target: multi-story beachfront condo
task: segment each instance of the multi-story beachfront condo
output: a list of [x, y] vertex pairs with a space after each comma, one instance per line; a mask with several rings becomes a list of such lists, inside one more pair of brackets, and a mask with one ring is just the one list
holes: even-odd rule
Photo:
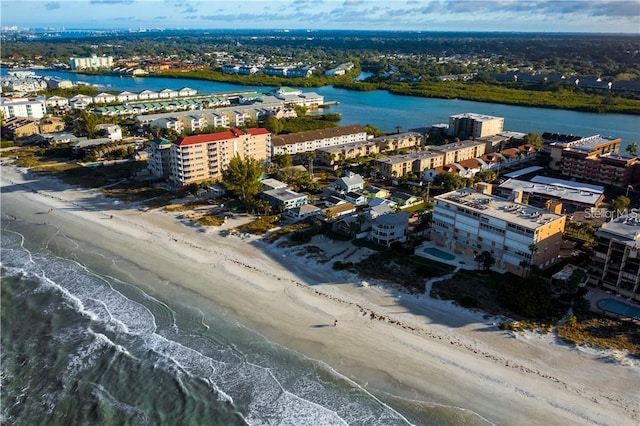
[[510, 200], [490, 195], [491, 189], [490, 184], [483, 184], [481, 192], [467, 188], [454, 191], [435, 197], [435, 204], [433, 214], [432, 240], [439, 244], [455, 251], [472, 257], [484, 251], [493, 253], [497, 266], [519, 275], [525, 274], [529, 264], [544, 269], [555, 263], [559, 254], [566, 217], [543, 209], [526, 205]]
[[443, 164], [450, 164], [482, 156], [486, 151], [486, 143], [482, 141], [464, 140], [464, 141], [435, 146], [429, 146], [429, 150], [438, 151], [444, 154]]
[[171, 148], [172, 144], [169, 140], [162, 138], [157, 138], [150, 141], [147, 150], [147, 162], [149, 171], [155, 176], [159, 178], [169, 178], [171, 171]]
[[450, 135], [465, 138], [473, 137], [476, 138], [483, 138], [501, 133], [504, 127], [504, 118], [472, 113], [466, 113], [462, 114], [449, 116], [449, 126], [448, 131]]
[[233, 128], [226, 131], [214, 133], [183, 137], [173, 141], [171, 148], [171, 169], [170, 180], [180, 186], [199, 181], [221, 179], [223, 170], [227, 167], [234, 155], [244, 159], [253, 158], [259, 161], [265, 161], [270, 158], [271, 146], [271, 133], [265, 128], [251, 128], [243, 130]]
[[314, 151], [322, 148], [367, 140], [367, 134], [365, 129], [359, 125], [352, 125], [333, 128], [301, 132], [284, 135], [274, 136], [272, 139], [273, 150], [272, 155], [287, 154], [295, 154]]
[[625, 297], [640, 301], [640, 218], [637, 212], [631, 212], [604, 224], [595, 232], [596, 244], [594, 248], [594, 256], [590, 262], [589, 275], [589, 283], [614, 291]]

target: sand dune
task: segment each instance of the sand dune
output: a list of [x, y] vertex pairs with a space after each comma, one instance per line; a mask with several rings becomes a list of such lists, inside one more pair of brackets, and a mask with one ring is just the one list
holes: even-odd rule
[[[96, 246], [115, 253], [171, 282], [187, 288], [223, 306], [240, 321], [282, 344], [326, 363], [368, 389], [419, 401], [463, 407], [497, 424], [596, 424], [625, 425], [640, 424], [640, 364], [619, 354], [616, 362], [610, 362], [616, 354], [602, 351], [580, 349], [560, 342], [552, 335], [522, 334], [500, 331], [495, 324], [496, 320], [429, 297], [404, 294], [379, 283], [369, 282], [364, 286], [356, 275], [331, 270], [330, 263], [320, 265], [315, 258], [296, 255], [297, 248], [280, 248], [256, 238], [223, 237], [216, 231], [200, 232], [179, 222], [173, 214], [157, 211], [144, 212], [118, 204], [94, 191], [69, 188], [52, 179], [23, 174], [5, 165], [2, 169], [2, 213], [30, 221], [52, 224], [71, 237], [91, 242]], [[330, 256], [344, 250], [344, 246], [316, 236], [312, 242]], [[367, 254], [364, 248], [351, 256], [351, 261]], [[337, 327], [329, 327], [335, 319], [339, 320]]]

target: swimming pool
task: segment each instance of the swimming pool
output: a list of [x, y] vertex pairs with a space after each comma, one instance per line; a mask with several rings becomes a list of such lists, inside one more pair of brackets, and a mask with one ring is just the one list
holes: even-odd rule
[[627, 304], [615, 299], [604, 299], [597, 302], [597, 307], [600, 309], [620, 315], [636, 319], [640, 319], [640, 308]]
[[423, 252], [432, 256], [434, 256], [443, 260], [445, 260], [450, 261], [455, 259], [455, 256], [433, 247], [428, 247], [423, 249]]

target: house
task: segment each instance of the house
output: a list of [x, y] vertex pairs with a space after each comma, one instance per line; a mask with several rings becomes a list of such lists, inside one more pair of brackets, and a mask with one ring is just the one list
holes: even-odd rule
[[352, 191], [351, 191], [344, 194], [345, 200], [357, 206], [360, 206], [367, 205], [368, 201], [368, 197], [360, 193]]
[[404, 208], [418, 203], [422, 201], [421, 198], [413, 195], [402, 192], [395, 192], [391, 194], [391, 200], [395, 202], [400, 208]]
[[373, 221], [379, 216], [389, 213], [393, 213], [393, 207], [396, 204], [388, 200], [381, 200], [381, 202], [372, 206], [367, 210], [366, 214], [369, 220]]
[[93, 103], [98, 104], [100, 104], [113, 103], [117, 101], [117, 96], [109, 93], [103, 92], [93, 97]]
[[126, 102], [138, 100], [138, 94], [127, 91], [124, 91], [119, 93], [116, 97], [117, 101], [120, 102]]
[[81, 94], [78, 94], [69, 99], [69, 104], [71, 108], [76, 109], [85, 109], [90, 105], [93, 103], [93, 97]]
[[122, 130], [119, 125], [109, 124], [96, 124], [96, 129], [99, 133], [113, 141], [117, 141], [122, 140], [123, 136], [122, 134]]
[[263, 187], [263, 191], [270, 191], [268, 190], [287, 188], [287, 184], [276, 179], [270, 178], [266, 178], [268, 179], [263, 179], [261, 182]]
[[347, 202], [342, 202], [342, 203], [323, 209], [324, 214], [327, 220], [331, 221], [344, 215], [352, 213], [356, 211], [356, 206], [351, 203]]
[[181, 134], [183, 132], [184, 128], [183, 124], [179, 119], [171, 117], [164, 118], [160, 118], [153, 121], [148, 125], [152, 128], [157, 127], [164, 129], [174, 130], [177, 134]]
[[365, 195], [369, 198], [380, 198], [384, 199], [389, 197], [390, 196], [390, 192], [388, 190], [374, 186], [366, 186], [368, 187], [364, 188], [363, 193]]
[[164, 99], [172, 99], [178, 97], [178, 91], [177, 91], [170, 89], [162, 89], [159, 93], [159, 98]]
[[193, 96], [197, 95], [197, 90], [192, 89], [187, 87], [183, 88], [178, 91], [178, 96], [180, 97], [184, 97]]
[[46, 99], [46, 106], [52, 108], [63, 108], [69, 106], [69, 99], [64, 97], [58, 96], [51, 96]]
[[262, 192], [262, 197], [267, 201], [268, 201], [272, 208], [279, 211], [284, 211], [288, 209], [302, 206], [308, 203], [308, 195], [299, 193], [286, 188], [279, 188]]
[[406, 241], [406, 236], [409, 223], [410, 214], [405, 212], [400, 212], [398, 213], [390, 213], [381, 215], [375, 218], [372, 224], [372, 228], [369, 237], [370, 240], [378, 244], [388, 246], [395, 242], [402, 242]]
[[363, 178], [359, 175], [351, 172], [347, 172], [347, 175], [340, 178], [331, 184], [330, 183], [330, 187], [335, 191], [341, 193], [354, 192], [358, 192], [364, 189], [365, 182]]
[[307, 219], [313, 217], [319, 217], [323, 215], [322, 209], [311, 204], [306, 204], [301, 206], [288, 209], [283, 212], [282, 216], [287, 219], [295, 221], [299, 221]]

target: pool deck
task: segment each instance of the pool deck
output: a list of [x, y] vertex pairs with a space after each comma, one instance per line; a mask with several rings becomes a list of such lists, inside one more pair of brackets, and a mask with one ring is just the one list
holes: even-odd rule
[[[468, 256], [452, 252], [446, 248], [429, 241], [427, 241], [414, 249], [414, 254], [435, 261], [468, 270], [474, 270], [478, 269], [477, 262], [472, 258]], [[446, 260], [434, 255], [424, 252], [424, 248], [433, 248], [448, 254], [455, 258], [451, 260]]]
[[609, 299], [614, 299], [626, 304], [640, 309], [640, 305], [639, 305], [633, 301], [619, 295], [611, 291], [607, 291], [602, 289], [588, 286], [587, 288], [588, 292], [586, 298], [590, 303], [590, 307], [592, 311], [609, 316], [613, 318], [624, 319], [636, 322], [640, 324], [640, 320], [625, 316], [620, 315], [613, 312], [604, 310], [598, 307], [598, 301]]

